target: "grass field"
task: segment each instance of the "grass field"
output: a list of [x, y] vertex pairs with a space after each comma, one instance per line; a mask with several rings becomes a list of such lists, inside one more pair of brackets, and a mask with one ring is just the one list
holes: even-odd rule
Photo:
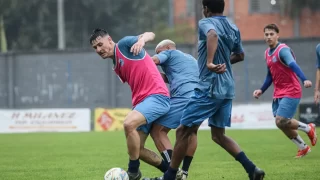
[[[127, 168], [128, 158], [126, 149], [125, 140], [123, 132], [105, 132], [101, 133], [93, 132], [88, 133], [42, 133], [20, 134], [0, 134], [0, 180], [44, 180], [48, 179], [55, 180], [102, 180], [105, 172], [112, 167], [118, 167]], [[264, 169], [267, 175], [265, 179], [274, 180], [316, 180], [320, 179], [320, 172], [319, 163], [320, 153], [318, 147], [313, 147], [311, 153], [307, 156], [301, 159], [295, 159], [293, 158], [296, 153], [296, 146], [290, 141], [280, 132], [276, 130], [230, 130], [226, 133], [238, 142], [249, 157], [260, 167]], [[210, 131], [200, 131], [198, 149], [189, 173], [189, 180], [246, 180], [247, 178], [241, 165], [219, 147], [212, 142], [210, 138]], [[141, 162], [141, 169], [144, 176], [156, 176], [161, 174], [158, 170]], [[150, 138], [147, 143], [147, 147], [155, 148]], [[309, 139], [302, 133], [300, 133], [309, 145]], [[174, 134], [170, 133], [171, 138], [174, 139]]]

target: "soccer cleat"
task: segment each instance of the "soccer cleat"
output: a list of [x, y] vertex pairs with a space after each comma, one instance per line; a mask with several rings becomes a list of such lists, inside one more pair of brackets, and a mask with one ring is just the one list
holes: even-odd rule
[[312, 146], [315, 146], [317, 142], [317, 139], [316, 128], [315, 124], [311, 123], [307, 125], [310, 127], [310, 130], [307, 134], [311, 142]]
[[250, 180], [263, 180], [264, 179], [265, 173], [262, 169], [260, 169], [257, 167], [256, 167], [253, 173], [250, 177]]
[[188, 172], [183, 171], [182, 169], [179, 169], [176, 176], [176, 180], [187, 180]]
[[141, 180], [163, 180], [163, 177], [156, 177], [154, 178], [144, 178]]
[[140, 180], [140, 179], [142, 176], [142, 174], [140, 170], [139, 169], [137, 173], [132, 173], [128, 171], [127, 170], [128, 177], [129, 175], [129, 180]]
[[296, 156], [294, 157], [296, 158], [300, 158], [306, 155], [310, 152], [311, 152], [311, 149], [308, 145], [306, 148], [302, 150], [298, 150], [298, 152]]

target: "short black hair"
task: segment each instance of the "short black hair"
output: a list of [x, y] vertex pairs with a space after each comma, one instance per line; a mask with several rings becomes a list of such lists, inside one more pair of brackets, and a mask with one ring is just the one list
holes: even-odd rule
[[107, 36], [109, 35], [107, 31], [103, 29], [99, 28], [97, 28], [93, 30], [93, 32], [90, 37], [90, 44], [92, 44], [92, 42], [98, 38], [100, 36], [102, 37]]
[[224, 0], [202, 0], [202, 3], [203, 7], [207, 7], [210, 11], [212, 13], [222, 13], [224, 12], [225, 2]]
[[263, 30], [265, 33], [266, 28], [267, 29], [273, 30], [277, 33], [281, 32], [280, 31], [277, 25], [275, 24], [269, 24], [265, 26]]

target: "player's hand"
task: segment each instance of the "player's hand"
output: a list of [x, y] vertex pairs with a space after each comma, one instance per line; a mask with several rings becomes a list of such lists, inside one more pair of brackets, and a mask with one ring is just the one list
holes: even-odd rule
[[130, 52], [132, 52], [134, 56], [138, 55], [141, 51], [143, 48], [145, 44], [145, 41], [143, 39], [139, 39], [131, 48]]
[[260, 90], [255, 90], [253, 93], [253, 97], [257, 99], [259, 99], [259, 98], [262, 94], [262, 90], [258, 89]]
[[209, 70], [218, 74], [222, 74], [222, 73], [226, 72], [226, 67], [225, 63], [223, 64], [218, 64], [216, 65], [212, 63], [208, 64], [207, 63], [207, 67]]
[[305, 80], [304, 82], [304, 86], [305, 88], [309, 88], [312, 87], [312, 82], [309, 80]]
[[319, 90], [315, 90], [314, 95], [314, 100], [317, 105], [319, 102], [320, 94]]

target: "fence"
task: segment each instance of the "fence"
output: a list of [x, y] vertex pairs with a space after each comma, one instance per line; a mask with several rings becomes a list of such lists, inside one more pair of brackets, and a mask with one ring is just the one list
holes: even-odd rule
[[[112, 62], [109, 60], [103, 60], [91, 50], [71, 50], [67, 51], [58, 51], [18, 53], [0, 54], [0, 108], [84, 108], [107, 107], [111, 108], [120, 107], [131, 107], [131, 93], [129, 87], [120, 82], [112, 70]], [[244, 42], [244, 46], [246, 54], [245, 61], [233, 66], [235, 82], [236, 82], [236, 94], [235, 103], [251, 103], [271, 100], [272, 92], [272, 87], [267, 91], [259, 101], [254, 100], [252, 97], [253, 90], [261, 86], [266, 76], [266, 67], [263, 55], [266, 46], [263, 41], [258, 42]], [[284, 40], [295, 52], [298, 62], [308, 78], [314, 82], [315, 78], [316, 64], [315, 48], [320, 39], [307, 39]], [[178, 48], [187, 53], [195, 54], [195, 49], [193, 45], [179, 45]], [[308, 98], [313, 96], [313, 88], [303, 90], [303, 95]], [[155, 47], [151, 46], [146, 49], [152, 56], [154, 53], [154, 48]]]

